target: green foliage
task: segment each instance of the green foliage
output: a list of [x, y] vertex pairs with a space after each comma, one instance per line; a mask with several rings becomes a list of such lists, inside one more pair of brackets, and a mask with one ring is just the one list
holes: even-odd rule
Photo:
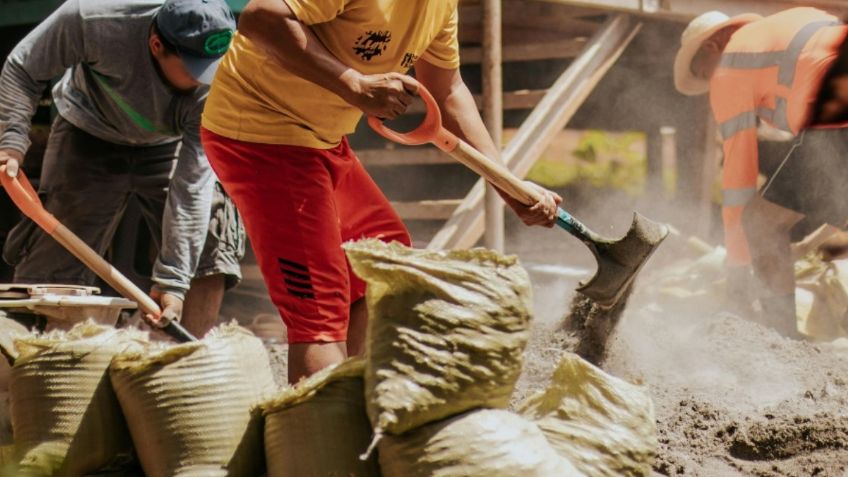
[[561, 187], [578, 183], [587, 183], [595, 187], [619, 189], [636, 196], [644, 190], [647, 173], [647, 162], [643, 147], [638, 147], [645, 142], [645, 135], [637, 132], [613, 133], [601, 131], [588, 131], [583, 133], [575, 149], [570, 152], [570, 156], [563, 157], [563, 151], [549, 148], [531, 169], [527, 178], [548, 187]]

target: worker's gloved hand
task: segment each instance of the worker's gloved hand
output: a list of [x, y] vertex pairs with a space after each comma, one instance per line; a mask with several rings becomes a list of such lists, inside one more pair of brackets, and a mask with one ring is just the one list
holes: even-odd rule
[[537, 225], [548, 227], [553, 227], [556, 222], [558, 205], [563, 201], [561, 196], [538, 185], [529, 181], [525, 181], [526, 184], [540, 192], [542, 195], [542, 200], [532, 206], [528, 206], [516, 200], [499, 190], [500, 195], [526, 225], [530, 226]]
[[418, 89], [418, 85], [410, 76], [398, 73], [393, 72], [383, 74], [365, 75], [353, 73], [351, 79], [346, 81], [351, 91], [350, 96], [345, 99], [368, 115], [383, 119], [394, 119], [405, 113]]
[[[182, 313], [183, 305], [183, 300], [174, 294], [164, 293], [154, 289], [150, 293], [151, 298], [159, 304], [163, 314], [161, 316], [169, 321], [179, 321]], [[147, 322], [152, 322], [155, 318], [151, 315], [146, 315]]]
[[0, 149], [0, 165], [7, 165], [6, 173], [11, 177], [16, 177], [18, 173], [20, 165], [23, 161], [23, 154], [17, 150], [9, 149]]
[[756, 288], [756, 281], [751, 266], [729, 266], [726, 270], [727, 274], [726, 287], [726, 295], [727, 303], [731, 311], [748, 317], [753, 311], [753, 304], [756, 298], [754, 292]]

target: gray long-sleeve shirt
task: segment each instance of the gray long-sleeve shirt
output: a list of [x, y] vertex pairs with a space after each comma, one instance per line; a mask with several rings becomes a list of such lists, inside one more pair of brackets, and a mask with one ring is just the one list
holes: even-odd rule
[[163, 81], [148, 47], [149, 32], [155, 14], [163, 0], [68, 0], [20, 42], [6, 60], [0, 75], [0, 147], [25, 152], [30, 144], [28, 134], [37, 103], [50, 80], [65, 74], [53, 90], [53, 98], [59, 113], [70, 122], [86, 132], [109, 142], [134, 146], [149, 146], [182, 141], [164, 212], [162, 246], [153, 270], [153, 279], [158, 289], [182, 296], [187, 289], [194, 274], [205, 239], [210, 215], [212, 187], [215, 179], [201, 146], [199, 134], [200, 118], [209, 87], [203, 86], [188, 94], [177, 93]]

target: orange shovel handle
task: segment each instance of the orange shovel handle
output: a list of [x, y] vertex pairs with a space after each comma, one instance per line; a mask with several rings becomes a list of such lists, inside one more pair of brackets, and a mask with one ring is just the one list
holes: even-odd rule
[[137, 302], [141, 311], [152, 315], [158, 320], [161, 314], [161, 310], [157, 303], [135, 285], [68, 229], [61, 224], [56, 218], [45, 209], [37, 194], [23, 172], [19, 171], [17, 177], [10, 177], [6, 172], [6, 166], [2, 165], [0, 169], [0, 181], [10, 197], [20, 210], [111, 286], [123, 295]]
[[0, 181], [12, 200], [21, 211], [49, 234], [53, 234], [59, 224], [58, 220], [51, 214], [45, 210], [40, 199], [30, 183], [22, 171], [19, 172], [17, 177], [10, 177], [6, 172], [7, 165], [0, 166]]
[[416, 82], [418, 88], [417, 92], [426, 106], [426, 114], [422, 123], [413, 131], [406, 133], [400, 133], [389, 128], [378, 118], [372, 116], [368, 117], [368, 123], [377, 133], [390, 140], [405, 145], [420, 145], [431, 143], [493, 184], [498, 188], [520, 202], [529, 206], [538, 202], [543, 197], [542, 193], [532, 188], [517, 177], [502, 163], [486, 156], [464, 141], [443, 127], [441, 113], [437, 103], [431, 93], [422, 85]]
[[92, 249], [71, 231], [62, 225], [53, 215], [46, 211], [37, 194], [23, 172], [19, 171], [17, 177], [10, 177], [6, 172], [6, 165], [1, 165], [0, 170], [0, 181], [10, 197], [21, 211], [119, 293], [126, 297], [135, 301], [142, 312], [153, 316], [151, 325], [158, 328], [181, 342], [198, 340], [177, 322], [162, 316], [162, 311], [157, 303]]
[[400, 144], [413, 146], [432, 143], [445, 152], [450, 153], [457, 147], [459, 140], [454, 134], [448, 131], [443, 127], [440, 109], [431, 93], [422, 85], [413, 79], [417, 83], [418, 93], [426, 107], [426, 114], [422, 123], [415, 130], [405, 133], [401, 133], [393, 130], [386, 126], [382, 120], [373, 116], [369, 116], [368, 123], [377, 133], [390, 140]]

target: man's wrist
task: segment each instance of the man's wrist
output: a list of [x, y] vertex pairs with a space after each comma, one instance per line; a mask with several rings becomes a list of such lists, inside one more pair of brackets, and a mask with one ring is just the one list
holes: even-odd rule
[[0, 147], [0, 153], [4, 153], [21, 162], [24, 160], [25, 152], [15, 147], [5, 145]]
[[184, 301], [187, 290], [177, 287], [169, 286], [157, 283], [152, 284], [152, 290], [159, 293], [163, 295], [168, 294], [176, 297]]
[[362, 88], [361, 79], [363, 75], [353, 68], [347, 68], [339, 77], [342, 87], [343, 94], [341, 96], [347, 101], [352, 104], [354, 104], [358, 96], [362, 94]]

